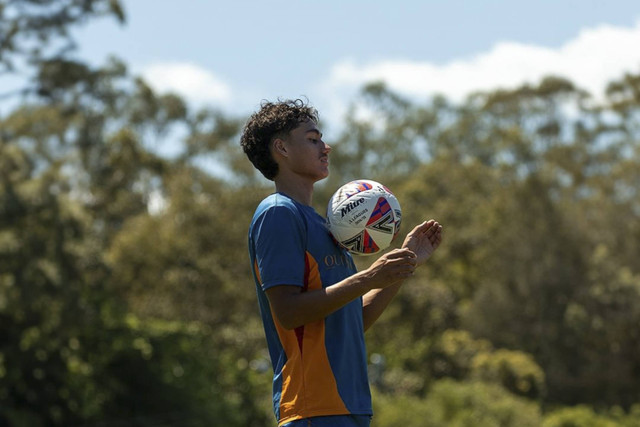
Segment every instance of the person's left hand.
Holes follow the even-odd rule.
[[[417,257],[417,264],[419,265],[425,262],[439,246],[442,241],[442,226],[436,221],[432,219],[420,224],[414,227],[412,231],[408,233],[403,243],[402,247],[407,248],[414,252]]]

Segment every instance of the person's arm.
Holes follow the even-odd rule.
[[[292,329],[322,319],[351,301],[371,291],[393,286],[395,284],[400,283],[412,274],[416,266],[417,257],[411,250],[405,248],[393,250],[377,259],[370,267],[326,288],[305,292],[300,287],[294,286],[275,286],[266,290],[266,294],[272,308],[279,322],[287,329]]]
[[[365,333],[370,328],[381,315],[399,290],[402,284],[401,282],[383,289],[373,289],[363,296],[363,324]]]
[[[425,262],[438,247],[442,240],[442,226],[433,220],[429,220],[415,227],[407,236],[403,244],[403,248],[409,249],[416,254],[416,260],[419,265]],[[366,293],[363,297],[363,320],[365,332],[379,318],[401,287],[402,282],[399,282],[383,289],[374,289]]]

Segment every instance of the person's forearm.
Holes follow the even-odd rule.
[[[282,286],[268,290],[270,303],[274,306],[274,312],[278,314],[278,321],[287,329],[292,329],[322,319],[348,303],[370,291],[370,283],[362,273],[358,273],[346,279],[331,286],[321,289],[304,292],[300,292],[299,288],[288,286]]]
[[[370,267],[326,288],[304,292],[299,287],[283,285],[267,289],[266,293],[272,309],[279,322],[287,329],[292,329],[308,323],[320,320],[353,300],[366,294],[373,289],[379,289],[389,287],[401,282],[413,274],[416,263],[416,256],[410,249],[395,249],[376,260]],[[394,292],[382,294],[382,301],[386,298],[390,300],[397,290]]]
[[[393,298],[398,292],[401,286],[402,282],[400,282],[383,289],[374,289],[366,293],[363,297],[363,317],[364,329],[366,332],[368,328],[374,324],[376,320],[380,317]]]

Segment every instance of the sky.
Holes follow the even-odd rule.
[[[367,0],[264,0],[260,1],[170,0],[122,0],[128,21],[122,26],[112,19],[94,20],[73,32],[79,43],[78,56],[95,64],[103,64],[111,54],[123,59],[134,74],[140,74],[159,92],[173,91],[182,95],[195,106],[212,106],[233,114],[248,115],[265,99],[307,97],[327,123],[337,123],[362,86],[371,81],[384,81],[391,89],[419,102],[439,93],[453,100],[461,100],[472,91],[516,87],[524,83],[538,83],[543,76],[551,74],[566,77],[595,96],[601,95],[607,82],[622,77],[625,72],[640,73],[640,3],[636,0],[543,0],[531,1],[509,0]]]

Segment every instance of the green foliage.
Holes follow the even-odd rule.
[[[114,424],[125,425],[195,425],[262,426],[271,424],[270,371],[246,248],[247,227],[256,204],[271,191],[242,154],[237,139],[244,119],[207,109],[194,111],[176,94],[157,94],[115,57],[94,67],[73,56],[71,28],[103,15],[125,20],[118,0],[0,2],[0,71],[13,72],[16,64],[29,64],[31,79],[19,106],[0,120],[0,424],[22,426]],[[403,231],[430,217],[445,225],[445,242],[428,264],[407,281],[393,303],[367,335],[376,409],[375,426],[640,425],[640,387],[636,380],[640,367],[640,252],[640,76],[627,75],[609,85],[606,102],[598,105],[569,81],[554,76],[514,90],[474,94],[458,106],[439,96],[420,105],[388,90],[381,82],[367,85],[345,119],[346,130],[333,145],[331,177],[316,188],[315,203],[320,213],[335,188],[349,179],[365,177],[383,182],[397,194],[403,209]],[[211,173],[210,159],[222,165],[223,173]],[[172,156],[161,155],[163,144],[172,144]],[[360,259],[357,264],[364,268],[372,259]]]
[[[219,334],[195,322],[143,320],[126,312],[126,303],[112,292],[118,278],[104,261],[99,240],[91,232],[91,213],[69,194],[56,168],[39,173],[19,146],[2,144],[3,168],[0,255],[2,264],[0,312],[3,339],[0,348],[0,391],[4,404],[0,416],[4,423],[11,425],[65,425],[102,420],[136,420],[137,425],[151,425],[173,419],[188,420],[189,425],[209,425],[215,420],[230,425],[248,425],[264,418],[264,411],[254,406],[256,387],[251,385],[265,382],[249,369],[237,364],[237,353],[221,350],[230,346],[218,346],[223,340],[213,340]]]
[[[532,427],[540,425],[541,419],[540,411],[535,402],[514,396],[500,386],[474,382],[460,382],[446,379],[435,382],[426,397],[422,399],[417,397],[403,395],[387,396],[376,393],[374,397],[375,410],[372,426],[386,426],[445,427],[456,426],[460,427],[497,426]]]
[[[633,425],[620,422],[621,420],[615,421],[605,416],[597,414],[588,406],[581,405],[576,407],[564,408],[553,411],[546,415],[542,424],[543,427],[616,427],[626,425]]]
[[[232,426],[265,425],[271,417],[266,393],[270,380],[262,365],[263,339],[256,315],[246,316],[247,296],[234,281],[250,283],[250,272],[238,260],[247,257],[243,239],[220,255],[217,238],[233,241],[243,231],[228,225],[241,216],[247,223],[249,197],[238,197],[193,165],[205,150],[185,148],[173,159],[158,157],[148,139],[162,139],[173,125],[187,128],[196,121],[209,130],[217,148],[230,146],[229,139],[237,132],[238,122],[208,110],[193,116],[179,96],[154,94],[143,81],[130,78],[124,65],[115,59],[98,69],[62,56],[51,59],[39,55],[35,80],[39,95],[0,120],[0,317],[3,321],[0,330],[0,424],[22,426],[106,423],[143,426],[170,423],[196,426],[220,423]],[[245,217],[219,208],[226,201],[237,201]],[[87,18],[98,12],[98,2],[85,2]],[[52,22],[43,22],[42,30],[56,34]],[[45,6],[46,1],[27,7],[30,12]],[[4,55],[19,54],[2,45]],[[53,7],[77,7],[59,2]],[[212,190],[207,200],[201,192]],[[32,19],[25,13],[23,25]],[[85,19],[76,14],[73,23]],[[203,224],[214,226],[205,232]]]
[[[479,354],[474,357],[471,376],[485,382],[490,382],[500,384],[514,394],[534,399],[540,398],[544,396],[545,381],[545,376],[542,370],[530,355],[522,352],[500,349],[490,354],[486,353]]]
[[[388,381],[411,379],[413,393],[420,393],[443,371],[455,378],[464,378],[473,371],[469,364],[478,338],[489,341],[496,350],[478,355],[476,375],[503,384],[514,393],[558,403],[588,402],[597,406],[619,404],[626,408],[639,400],[638,389],[633,387],[639,351],[636,342],[638,271],[638,217],[640,210],[637,181],[639,139],[633,96],[638,79],[629,76],[611,85],[612,111],[584,101],[589,96],[565,80],[549,77],[536,86],[525,86],[517,90],[475,95],[458,108],[436,99],[426,106],[411,105],[386,92],[383,85],[373,85],[365,89],[375,102],[376,123],[403,121],[402,131],[426,142],[412,151],[424,161],[402,180],[390,173],[379,179],[392,187],[403,205],[403,224],[412,224],[433,216],[445,224],[446,242],[429,266],[429,271],[408,282],[394,304],[368,335],[371,350],[385,357]],[[370,146],[365,137],[359,140],[358,151],[379,150],[376,141],[400,141],[399,150],[404,148],[399,131],[363,120],[358,126],[378,133]],[[459,353],[442,351],[452,337],[443,332],[449,328],[469,330],[475,338],[468,336]],[[393,170],[382,158],[375,170]],[[565,116],[567,109],[579,110],[579,115]],[[422,118],[420,124],[410,118]]]
[[[477,365],[482,365],[484,360],[491,359],[492,346],[487,340],[474,340],[467,331],[459,330],[446,330],[439,338],[431,350],[430,355],[432,359],[433,370],[436,377],[447,377],[460,380],[470,377],[473,371],[479,370]],[[494,378],[485,378],[489,380],[494,380]]]
[[[125,22],[125,15],[119,0],[17,0],[11,1],[1,0],[0,5],[0,73],[16,73],[25,76],[25,71],[29,71],[28,76],[34,78],[33,84],[16,91],[24,95],[35,94],[39,96],[49,96],[51,91],[62,91],[79,79],[86,76],[87,68],[84,64],[67,59],[76,46],[70,30],[93,19],[109,16],[121,23]]]

